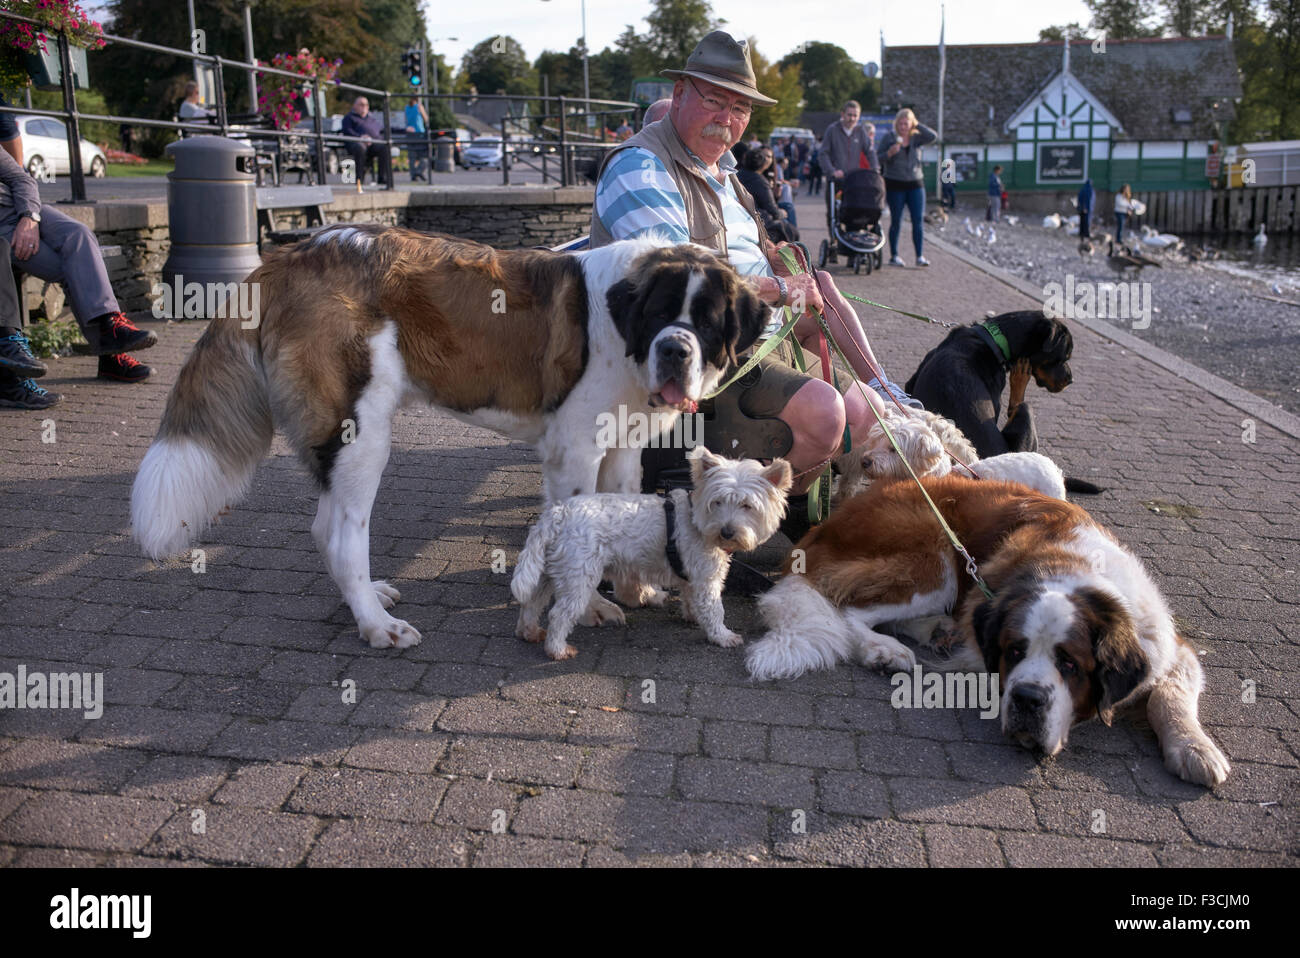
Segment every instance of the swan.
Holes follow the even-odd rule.
[[[1061,217],[1057,212],[1043,218],[1042,225],[1044,229],[1057,229],[1061,227],[1063,221]]]
[[[1255,236],[1253,237],[1252,242],[1256,247],[1261,249],[1267,244],[1268,240],[1265,230],[1265,225],[1261,223]]]

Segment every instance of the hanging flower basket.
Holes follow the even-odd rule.
[[[42,34],[38,37],[42,41],[40,50],[26,54],[28,72],[36,89],[41,90],[61,90],[62,72],[57,38]],[[88,74],[87,51],[82,47],[70,46],[70,56],[74,85],[78,89],[89,89]]]
[[[314,103],[311,94],[313,78],[318,79],[322,85],[336,81],[337,73],[342,64],[341,58],[330,61],[303,48],[296,54],[276,54],[268,65],[275,68],[294,72],[303,76],[301,81],[273,74],[259,74],[259,112],[269,113],[278,129],[289,130],[306,115],[310,118],[317,107],[325,115],[325,90],[321,89],[319,103]]]
[[[66,33],[71,44],[70,55],[75,86],[82,89],[89,87],[86,49],[101,49],[105,44],[100,26],[72,0],[10,0],[6,4],[7,11],[38,21],[47,29],[11,20],[0,20],[0,60],[10,68],[0,71],[8,82],[15,59],[24,63],[37,89],[61,89],[62,74],[57,33]]]

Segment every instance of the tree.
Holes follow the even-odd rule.
[[[800,67],[797,63],[783,68],[779,63],[769,63],[758,51],[754,38],[749,39],[752,64],[755,72],[758,91],[778,101],[774,106],[756,106],[746,132],[765,140],[776,126],[795,126],[804,108],[802,88],[800,84]]]
[[[1103,34],[1109,39],[1141,38],[1159,35],[1159,28],[1153,25],[1154,12],[1151,0],[1084,0],[1092,15],[1089,26],[1090,35]]]
[[[482,95],[500,93],[527,95],[537,93],[537,76],[518,41],[504,34],[483,40],[464,55],[460,70]]]
[[[1039,30],[1039,42],[1063,42],[1067,36],[1072,40],[1086,38],[1086,31],[1077,21],[1064,25],[1054,25]]]
[[[425,18],[417,0],[365,0],[360,20],[373,41],[369,46],[367,58],[343,70],[344,78],[359,85],[388,90],[410,89],[407,76],[402,69],[401,56],[411,46],[422,44],[425,51],[429,50]],[[433,67],[426,54],[425,74]],[[431,76],[426,76],[425,83],[432,90]]]
[[[726,21],[715,18],[709,0],[652,0],[652,10],[644,19],[650,28],[643,41],[647,49],[660,63],[660,68],[680,68],[701,40],[710,32],[720,27]]]
[[[1203,36],[1208,32],[1216,7],[1222,5],[1212,0],[1158,0],[1164,19],[1164,31],[1166,35],[1178,37],[1188,37]]]
[[[837,45],[823,42],[811,42],[801,51],[789,54],[781,60],[782,67],[799,66],[807,111],[839,111],[846,100],[856,98],[856,94],[863,89],[865,80],[860,64],[853,60],[845,50]]]

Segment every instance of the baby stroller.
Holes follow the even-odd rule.
[[[831,207],[831,238],[821,242],[818,266],[825,267],[834,242],[835,254],[844,256],[848,265],[858,274],[864,265],[868,273],[882,265],[882,255],[885,239],[879,224],[884,200],[884,182],[877,172],[869,169],[859,169],[847,173],[837,187]]]

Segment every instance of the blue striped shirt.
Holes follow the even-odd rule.
[[[673,243],[691,242],[683,197],[664,165],[654,153],[641,147],[631,147],[618,153],[606,168],[596,188],[595,200],[596,214],[615,241],[657,234]],[[718,161],[721,182],[710,174],[700,159],[695,158],[708,183],[718,195],[724,215],[727,256],[730,265],[743,275],[773,276],[770,265],[761,248],[757,223],[737,199],[730,175],[735,172],[734,156],[727,150]],[[772,318],[762,336],[769,336],[781,327],[780,311],[773,310]]]

